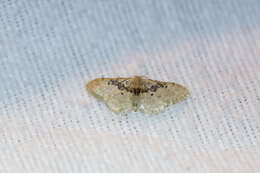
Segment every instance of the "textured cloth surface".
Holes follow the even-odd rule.
[[[184,0],[133,0],[129,1],[115,0],[50,0],[46,1],[32,0],[0,0],[0,7],[0,160],[0,173],[42,173],[51,172],[70,173],[89,172],[93,173],[104,172],[118,173],[125,172],[176,172],[180,173],[187,172],[259,172],[260,164],[260,0],[228,0],[208,1],[198,0],[194,1]],[[145,116],[141,113],[134,112],[119,116],[111,112],[106,105],[98,101],[86,92],[84,84],[97,77],[123,77],[140,75],[153,79],[180,83],[190,90],[192,96],[184,102],[170,107],[166,111],[155,116]]]

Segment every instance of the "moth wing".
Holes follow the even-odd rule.
[[[128,85],[126,84],[131,83],[127,81],[131,80],[131,78],[98,78],[89,82],[88,83],[86,87],[88,91],[96,97],[103,100],[107,99],[114,90],[119,88],[115,85],[111,85],[110,81],[112,80],[116,80],[120,82],[124,81],[125,85]]]
[[[106,100],[105,98],[106,103],[111,110],[117,113],[130,111],[131,110],[133,109],[132,98],[132,93],[125,91],[121,91],[117,89],[115,89],[109,96]]]
[[[120,90],[117,85],[115,85],[111,84],[111,80],[115,81],[120,82],[126,86],[126,87],[131,83],[133,79],[131,78],[97,78],[97,79],[90,81],[87,85],[87,90],[91,93],[96,97],[102,100],[104,100],[111,110],[112,110],[117,113],[126,111],[130,110],[132,106],[132,102],[131,100],[132,94],[124,90]]]
[[[154,91],[149,90],[149,91],[142,94],[142,96],[140,110],[146,113],[153,114],[154,114],[158,113],[162,111],[168,106],[171,104],[174,104],[182,101],[189,95],[189,91],[184,87],[181,85],[175,83],[165,82],[156,81],[148,79],[147,80],[147,84],[146,84],[148,88],[154,85],[161,86]]]

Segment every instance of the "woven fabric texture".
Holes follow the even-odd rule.
[[[260,171],[260,0],[254,0],[198,0],[194,1],[184,0],[70,0],[0,0],[0,173],[84,173],[88,172],[131,173],[147,172],[151,173],[188,172],[255,173]],[[176,82],[185,86],[190,90],[191,95],[186,101],[169,107],[166,111],[151,117],[138,112],[132,112],[122,115],[116,115],[103,103],[98,101],[86,92],[85,86],[87,82],[99,77],[129,77],[140,75],[156,80]]]

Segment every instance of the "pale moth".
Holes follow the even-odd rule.
[[[136,76],[132,78],[98,78],[89,82],[86,86],[87,90],[91,93],[96,97],[106,102],[109,108],[116,113],[127,112],[132,110],[136,111],[139,110],[147,114],[156,114],[164,110],[168,106],[182,101],[189,95],[189,91],[184,87],[182,85],[170,82],[164,82],[141,77],[140,76]]]

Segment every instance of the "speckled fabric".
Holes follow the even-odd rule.
[[[232,173],[259,172],[260,164],[260,0],[228,0],[208,1],[198,0],[194,1],[184,0],[133,0],[129,1],[115,0],[50,0],[46,1],[30,0],[0,0],[0,7],[0,173],[7,173],[97,173],[101,172],[120,173],[144,173],[195,172]],[[110,111],[106,105],[97,101],[87,93],[85,86],[92,79],[106,77],[127,77],[136,75],[162,81],[172,81],[181,84],[189,89],[191,96],[185,101],[155,116],[146,116],[139,112],[132,112],[119,116]]]

